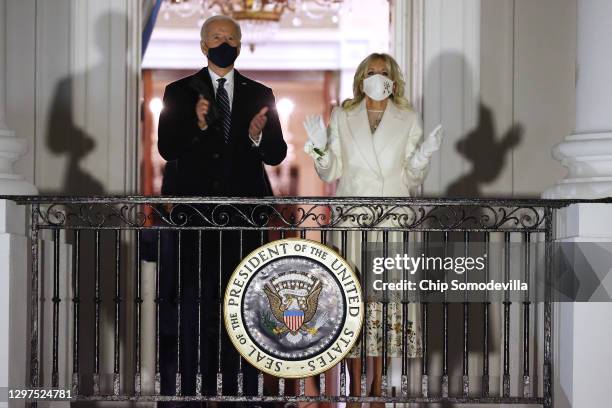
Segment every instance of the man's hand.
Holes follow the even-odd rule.
[[[199,98],[195,108],[196,115],[198,120],[198,124],[199,128],[203,130],[207,128],[206,115],[209,109],[209,101],[205,99],[202,95],[199,95]]]
[[[264,127],[267,122],[267,118],[266,114],[270,108],[264,107],[254,116],[250,123],[249,130],[249,136],[253,139],[257,138],[262,132]]]

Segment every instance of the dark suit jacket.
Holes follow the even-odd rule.
[[[259,197],[273,195],[263,164],[277,165],[286,157],[287,146],[283,138],[272,90],[235,72],[230,135],[230,143],[226,144],[219,128],[219,121],[209,121],[209,126],[204,132],[198,128],[195,107],[200,93],[214,104],[214,91],[208,70],[204,68],[197,73],[167,85],[164,97],[164,108],[159,119],[158,142],[159,153],[168,161],[164,175],[163,194],[198,196],[232,196]],[[218,353],[218,284],[225,285],[233,269],[242,257],[260,244],[261,236],[257,231],[245,231],[242,236],[233,231],[223,231],[223,250],[215,231],[204,231],[202,244],[204,263],[202,274],[205,278],[201,294],[196,293],[198,270],[194,254],[198,254],[198,239],[194,232],[184,231],[182,235],[182,246],[178,247],[174,233],[163,234],[163,256],[161,296],[168,301],[162,303],[160,314],[161,324],[160,333],[172,342],[176,342],[178,315],[176,305],[172,300],[176,297],[178,275],[176,274],[177,252],[181,254],[181,332],[180,336],[184,394],[193,395],[195,391],[195,377],[198,346],[201,350],[202,364],[206,373],[204,387],[206,394],[215,394],[218,358],[222,358],[224,393],[230,395],[236,392],[236,376],[239,358],[226,334],[222,336],[222,355]],[[173,395],[175,380],[174,374],[177,352],[172,347],[161,347],[160,352],[162,394]],[[250,121],[265,106],[269,107],[260,146],[255,148],[248,134]],[[251,366],[244,366],[245,392],[249,395],[257,395],[257,374]],[[198,315],[195,301],[197,297],[208,300],[201,322],[204,330],[200,345],[196,344]],[[230,222],[234,226],[243,224],[244,220],[238,216]],[[207,206],[203,205],[197,211],[207,213]],[[211,113],[214,117],[215,106],[211,105]],[[198,225],[198,217],[194,217],[194,224]]]
[[[269,181],[263,165],[278,165],[286,156],[287,146],[284,140],[275,105],[275,99],[271,89],[242,75],[236,69],[234,75],[234,89],[231,118],[230,143],[226,144],[216,121],[203,131],[198,128],[195,107],[199,94],[206,93],[211,100],[215,93],[207,67],[194,74],[166,86],[164,97],[164,108],[160,116],[158,131],[158,149],[163,158],[169,161],[176,161],[176,170],[173,176],[177,179],[164,181],[172,184],[175,195],[212,196],[232,196],[259,197],[272,195]],[[259,147],[254,147],[248,133],[249,125],[252,119],[264,106],[268,106],[267,122],[263,130],[262,140]],[[199,90],[194,85],[194,81],[207,89]]]

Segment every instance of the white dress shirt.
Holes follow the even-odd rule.
[[[233,105],[234,85],[234,69],[230,70],[227,74],[222,77],[216,74],[213,70],[209,69],[209,73],[211,78],[216,98],[216,96],[219,85],[218,79],[225,78],[226,80],[224,84],[224,87],[228,95],[229,102],[230,106],[230,113]],[[256,138],[249,136],[255,146],[259,146],[261,142],[262,134],[261,132]]]
[[[214,71],[209,69],[209,73],[211,78],[216,98],[217,91],[219,86],[218,79],[225,78],[226,80],[224,87],[228,95],[229,102],[230,106],[230,112],[233,104],[234,84],[234,69],[228,72],[225,76],[221,77],[214,72]]]

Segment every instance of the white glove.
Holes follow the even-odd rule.
[[[422,169],[427,166],[433,153],[439,149],[443,140],[444,132],[442,125],[438,125],[426,138],[412,157],[410,163],[410,167],[414,169]]]
[[[321,115],[309,115],[303,123],[303,125],[308,135],[308,139],[312,144],[316,148],[322,150],[327,146],[327,131],[324,125]]]
[[[444,130],[442,125],[438,125],[428,136],[424,141],[421,146],[422,151],[427,157],[431,157],[432,154],[440,148],[441,144],[444,134]]]

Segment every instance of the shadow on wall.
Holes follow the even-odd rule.
[[[110,39],[112,30],[127,25],[126,14],[112,12],[99,16],[94,27],[96,47],[100,57],[96,65],[82,72],[62,78],[57,84],[51,103],[46,140],[46,147],[54,156],[66,158],[62,186],[57,190],[46,190],[43,194],[79,196],[92,196],[109,194],[104,183],[106,175],[95,173],[94,168],[106,168],[106,163],[99,166],[85,164],[85,160],[97,150],[96,140],[101,140],[109,134],[108,128],[107,111],[109,104],[99,103],[110,100],[110,87],[106,86],[111,70]],[[79,305],[79,385],[81,394],[88,395],[93,392],[93,374],[95,370],[95,285],[95,230],[83,230],[80,236],[81,250],[79,260],[80,272]],[[102,393],[112,393],[114,313],[115,262],[116,258],[114,231],[100,231],[100,294],[100,386]],[[120,252],[121,322],[119,327],[121,348],[120,367],[122,374],[122,387],[132,389],[131,377],[127,374],[132,368],[132,327],[134,323],[130,318],[134,297],[132,288],[134,263],[132,244],[128,242],[127,234],[122,234]],[[41,339],[51,338],[51,309],[48,301],[41,311],[41,319],[44,323],[41,330]],[[44,385],[51,384],[46,365],[50,367],[50,355],[42,353],[40,362],[47,371],[43,370],[41,380]],[[41,281],[51,284],[52,270],[41,270]],[[66,245],[74,249],[75,240],[73,232],[66,231]],[[72,365],[65,372],[60,368],[60,378],[71,378]],[[84,208],[74,204],[68,211],[78,214]],[[73,405],[81,407],[96,406],[96,403],[83,402]],[[71,316],[66,322],[72,326]],[[104,111],[95,111],[102,106]],[[67,226],[72,221],[68,217]],[[83,99],[74,96],[83,95]]]
[[[67,159],[62,186],[59,191],[45,191],[44,194],[82,195],[105,195],[106,190],[100,175],[96,174],[84,166],[83,162],[96,148],[96,139],[102,136],[90,134],[92,128],[97,129],[104,129],[108,124],[103,122],[107,112],[96,112],[92,107],[101,106],[95,102],[95,92],[111,92],[108,88],[101,89],[96,83],[98,78],[109,78],[109,64],[111,60],[109,38],[109,31],[114,27],[125,25],[126,15],[118,13],[109,13],[98,18],[94,27],[96,47],[100,55],[99,61],[95,66],[74,75],[63,78],[57,84],[52,101],[48,125],[47,146],[50,152],[58,156],[65,156]],[[83,95],[85,99],[75,98],[76,92]],[[98,118],[91,117],[94,115],[102,115]],[[84,103],[84,106],[77,106],[78,103]],[[82,127],[86,125],[89,129]]]
[[[450,197],[478,197],[483,196],[479,186],[493,182],[497,179],[507,162],[506,158],[519,143],[524,132],[523,127],[519,124],[515,124],[508,129],[501,138],[498,138],[492,111],[485,104],[479,103],[479,118],[476,128],[470,132],[457,142],[455,146],[457,152],[471,163],[471,170],[454,181],[447,188],[446,195]]]
[[[521,140],[523,129],[520,124],[515,124],[501,134],[497,129],[493,111],[479,100],[479,96],[475,93],[471,99],[478,109],[475,127],[471,129],[464,129],[466,100],[470,100],[468,90],[473,89],[473,75],[470,67],[463,55],[456,53],[445,53],[436,58],[428,68],[425,95],[431,95],[434,101],[439,94],[438,106],[433,106],[433,117],[445,126],[447,133],[443,143],[440,162],[442,197],[478,198],[483,196],[482,187],[497,180],[508,162],[508,156]],[[447,348],[449,387],[449,395],[462,395],[464,312],[462,303],[449,303],[448,308],[448,341]],[[479,394],[482,390],[482,384],[478,375],[473,373],[482,373],[484,348],[483,344],[484,332],[484,305],[471,302],[468,313],[468,340],[470,383],[470,394]],[[434,303],[429,306],[429,350],[430,390],[433,395],[441,395],[440,377],[442,370],[442,358],[444,350],[443,321],[443,304]],[[501,341],[502,325],[500,304],[492,304],[489,311],[488,332],[490,362],[500,361],[503,348]],[[499,395],[499,367],[492,363],[490,374],[490,395]],[[463,233],[449,234],[450,242],[463,242]],[[433,242],[443,242],[442,233],[432,233]],[[446,407],[457,406],[447,401],[435,406]],[[512,371],[512,381],[517,381],[516,372]],[[482,236],[473,234],[472,239],[479,240]],[[426,102],[424,107],[431,106],[432,101]],[[477,214],[471,213],[474,217],[479,218]],[[508,191],[508,197],[513,193]]]
[[[472,100],[478,104],[478,116],[475,128],[464,135],[451,139],[454,132],[461,132],[463,119],[465,101],[470,99],[467,93],[472,89],[474,80],[471,68],[462,54],[450,52],[440,55],[429,65],[427,73],[426,95],[440,95],[438,119],[447,127],[447,136],[444,141],[442,150],[443,154],[441,162],[451,164],[460,162],[453,157],[456,151],[461,157],[461,161],[469,162],[469,171],[463,174],[459,169],[454,173],[460,175],[454,180],[444,180],[452,174],[452,170],[442,174],[442,186],[446,185],[445,197],[482,197],[482,185],[494,182],[499,177],[507,162],[507,157],[519,143],[524,132],[521,124],[514,124],[500,136],[496,128],[494,114],[491,109],[478,100],[478,94],[472,95]],[[455,149],[449,152],[451,146]],[[510,190],[507,195],[512,195]]]

